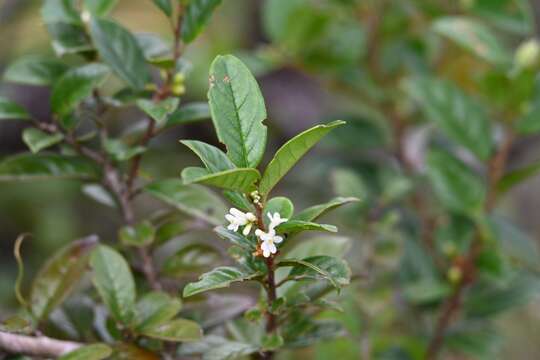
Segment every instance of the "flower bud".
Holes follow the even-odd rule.
[[[515,53],[515,62],[519,68],[529,68],[533,67],[539,63],[540,57],[540,45],[537,39],[530,39],[520,44]]]
[[[453,266],[448,270],[447,275],[447,277],[449,281],[453,284],[457,284],[462,278],[462,271],[459,267],[455,266]]]
[[[185,86],[182,84],[174,84],[171,89],[174,96],[180,96],[184,94],[186,90]]]

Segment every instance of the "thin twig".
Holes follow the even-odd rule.
[[[57,358],[84,345],[82,344],[70,341],[66,341],[58,340],[43,336],[35,337],[10,333],[0,331],[0,348],[5,351],[12,354],[20,354],[50,358]]]

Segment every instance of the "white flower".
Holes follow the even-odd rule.
[[[243,232],[242,232],[245,236],[249,235],[253,225],[257,220],[256,216],[250,212],[244,213],[239,210],[235,208],[231,208],[228,214],[225,215],[226,220],[230,223],[227,227],[228,230],[237,231],[240,226],[244,226]]]
[[[262,242],[261,247],[262,252],[263,250],[263,256],[267,258],[272,254],[274,254],[277,252],[277,248],[275,244],[281,243],[283,241],[283,237],[276,235],[275,231],[272,227],[267,233],[259,229],[255,231],[256,236],[258,236]]]
[[[275,228],[276,227],[282,223],[286,222],[289,220],[281,217],[279,213],[276,212],[272,215],[271,213],[267,213],[267,215],[270,220],[269,228],[270,230],[274,230]]]

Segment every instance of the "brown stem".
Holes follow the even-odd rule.
[[[12,354],[21,354],[40,357],[51,358],[57,358],[78,348],[84,345],[76,342],[58,340],[43,336],[35,337],[4,332],[0,331],[0,349]]]
[[[425,359],[430,360],[436,359],[442,348],[446,332],[456,314],[460,311],[464,293],[468,286],[474,283],[476,270],[475,262],[482,249],[482,238],[477,228],[477,234],[474,238],[474,242],[462,262],[458,264],[463,276],[456,286],[452,294],[445,304],[436,325],[434,335],[429,344],[426,353]],[[484,208],[486,212],[490,212],[494,208],[497,198],[497,185],[503,175],[514,138],[514,134],[510,131],[507,131],[506,135],[496,154],[492,158],[489,164],[488,173],[488,189]]]

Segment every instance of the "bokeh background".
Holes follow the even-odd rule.
[[[398,86],[397,81],[404,74],[421,70],[440,47],[438,40],[426,35],[425,29],[432,16],[472,11],[477,17],[495,10],[509,15],[505,25],[523,32],[509,41],[515,45],[522,39],[540,32],[540,28],[534,14],[540,12],[539,1],[531,0],[525,18],[516,2],[499,0],[471,1],[384,0],[335,1],[346,7],[355,2],[357,14],[351,17],[348,7],[329,14],[344,18],[345,41],[335,42],[327,33],[327,43],[319,48],[310,47],[309,41],[293,44],[288,48],[309,50],[312,63],[298,62],[293,56],[288,62],[272,44],[265,18],[269,16],[263,0],[224,0],[205,31],[186,51],[185,56],[193,65],[187,81],[187,94],[181,101],[205,101],[210,61],[218,54],[233,53],[243,58],[258,76],[268,109],[269,149],[274,150],[294,134],[315,124],[337,119],[349,120],[350,126],[328,138],[290,173],[276,192],[293,199],[301,207],[322,202],[334,195],[360,195],[367,199],[364,208],[376,211],[377,202],[385,193],[377,181],[385,177],[397,193],[403,184],[391,182],[396,173],[381,171],[381,167],[393,167],[387,158],[394,145],[392,120],[367,106],[366,92],[377,99],[377,80],[369,61],[372,53],[370,31],[375,22],[383,22],[385,31],[379,40],[389,44],[378,52],[377,64],[391,81],[385,87]],[[0,182],[0,318],[17,307],[13,292],[17,268],[12,254],[14,241],[19,234],[27,232],[33,235],[24,245],[23,253],[29,280],[45,259],[63,244],[94,232],[112,242],[121,223],[115,210],[97,203],[81,192],[81,184],[71,181],[49,181],[45,182]],[[18,56],[30,54],[53,54],[40,14],[41,0],[0,0],[0,71]],[[354,243],[348,258],[355,270],[368,270],[375,247],[385,248],[384,269],[395,269],[405,238],[391,229],[379,228],[376,236],[364,226],[370,211],[357,212],[343,210],[330,219],[340,225],[340,235],[351,237]],[[533,301],[496,319],[496,326],[502,335],[498,340],[494,359],[540,359],[540,300]],[[198,139],[216,143],[211,123],[201,122],[180,127],[161,135],[152,142],[144,167],[147,176],[156,178],[178,176],[185,166],[197,164],[197,160],[178,143],[178,139]],[[386,288],[379,293],[363,294],[361,283],[346,293],[347,324],[355,335],[350,341],[361,344],[364,333],[372,323],[369,319],[387,318],[400,311],[396,293]],[[506,195],[498,211],[509,217],[537,242],[540,237],[538,217],[540,179],[533,178]],[[132,31],[155,32],[169,36],[167,20],[149,0],[120,0],[112,16]],[[0,82],[0,93],[25,106],[36,118],[49,119],[49,88],[31,87]],[[439,71],[461,80],[463,85],[475,87],[466,80],[484,66],[459,49],[448,46]],[[26,150],[20,135],[24,125],[16,122],[1,122],[0,127],[0,158]],[[518,142],[511,153],[510,166],[514,168],[540,157],[540,137],[530,136]],[[311,353],[314,358],[327,359],[338,354],[351,358],[359,357],[362,350],[338,341],[328,346],[323,344]],[[142,119],[142,114],[136,110],[111,116],[110,123],[121,124]],[[137,203],[137,211],[142,214],[151,212],[158,205],[143,196]],[[355,183],[355,178],[348,178],[351,172],[362,175],[367,185]],[[321,15],[321,24],[312,24],[311,32],[317,32],[328,19]],[[395,340],[400,338],[400,326],[393,330]],[[383,238],[377,246],[373,246],[373,237]],[[324,59],[327,53],[337,54],[336,58]],[[349,65],[357,61],[358,65],[352,72]],[[346,23],[351,18],[358,20],[354,25]],[[271,62],[277,56],[281,61]]]

